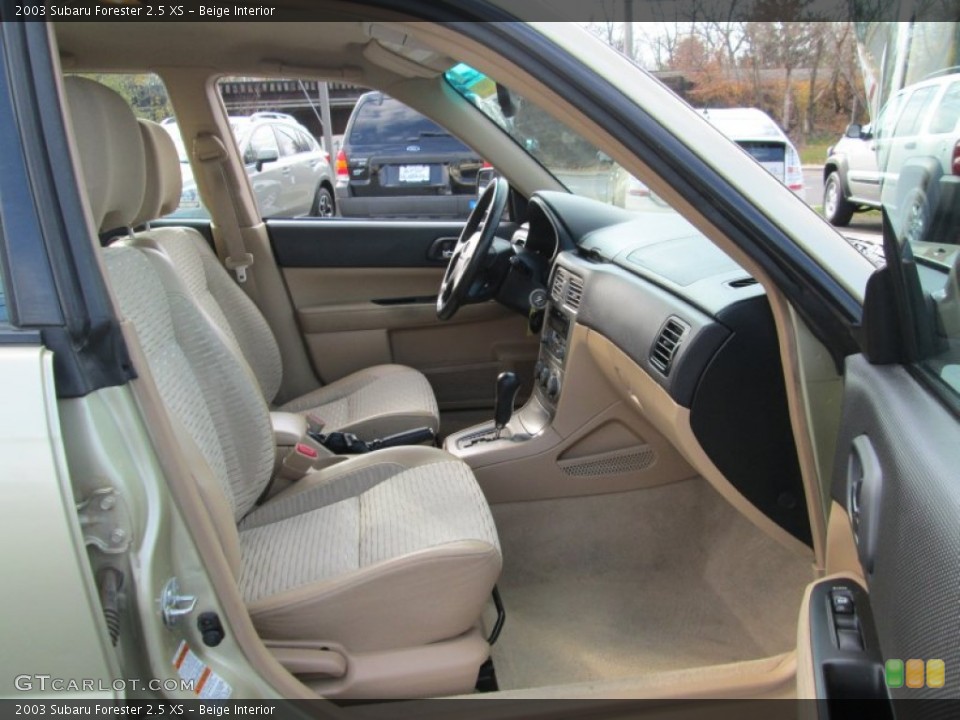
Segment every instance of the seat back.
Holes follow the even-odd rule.
[[[134,327],[152,377],[173,424],[195,445],[207,468],[201,468],[201,492],[215,521],[229,515],[234,523],[217,522],[227,555],[238,569],[239,556],[236,523],[250,511],[270,480],[275,453],[269,412],[253,373],[243,360],[232,334],[222,331],[203,306],[163,256],[154,251],[120,246],[104,249],[104,260],[121,315]],[[88,193],[92,214],[101,231],[134,224],[139,216],[147,189],[143,143],[137,121],[127,103],[112,90],[87,79],[72,77],[65,79],[67,102],[81,158],[81,168],[85,186],[94,188]],[[111,178],[115,173],[123,177],[122,186]]]
[[[282,363],[278,344],[267,322],[257,306],[233,280],[201,234],[190,227],[163,227],[150,229],[137,233],[133,244],[154,250],[164,256],[173,269],[183,280],[188,289],[222,331],[233,337],[245,361],[253,371],[264,398],[268,404],[277,396],[282,379]],[[161,125],[145,120],[139,120],[146,161],[146,187],[142,205],[134,224],[141,225],[173,212],[179,204],[182,183],[179,158],[174,144],[167,131]]]

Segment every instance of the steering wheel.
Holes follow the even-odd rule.
[[[467,302],[471,286],[475,281],[490,249],[505,208],[509,190],[508,183],[502,178],[496,178],[486,187],[469,217],[455,245],[443,278],[437,298],[437,316],[444,321],[452,318],[462,304]]]

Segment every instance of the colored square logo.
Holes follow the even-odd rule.
[[[904,674],[904,665],[903,660],[895,659],[885,661],[885,678],[887,687],[892,688],[899,688],[903,687],[905,681]]]
[[[943,660],[935,659],[927,660],[926,669],[926,683],[928,688],[943,688],[945,684],[945,664]]]
[[[925,665],[923,660],[919,659],[908,659],[905,665],[905,681],[906,687],[914,689],[922,688],[924,685],[924,677]]]

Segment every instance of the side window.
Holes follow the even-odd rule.
[[[893,128],[899,116],[898,112],[902,101],[902,96],[895,96],[886,105],[880,113],[877,120],[874,124],[875,128],[875,135],[879,138],[889,137],[893,132]]]
[[[335,174],[331,164],[319,150],[319,138],[325,134],[321,119],[324,115],[320,100],[322,83],[312,79],[285,79],[246,77],[223,78],[218,83],[218,88],[246,166],[254,199],[263,218],[298,218],[316,215],[328,215],[334,192]],[[346,98],[359,97],[361,91],[345,84],[329,83],[327,87],[330,104],[331,130],[345,126],[350,107],[343,107]],[[282,164],[266,162],[257,170],[257,155],[264,150],[283,160]]]
[[[279,153],[280,157],[287,157],[295,155],[302,151],[298,149],[298,144],[295,131],[291,131],[284,127],[275,125],[274,129],[276,134],[277,142],[279,146]]]
[[[296,153],[312,152],[317,150],[318,146],[316,142],[304,132],[300,131],[295,132]]]
[[[460,220],[467,218],[476,201],[480,171],[485,165],[479,154],[435,122],[397,100],[381,92],[368,92],[358,99],[347,124],[336,162],[337,182],[336,188],[339,213],[347,217],[361,217]]]
[[[926,117],[926,113],[929,105],[933,99],[937,88],[932,86],[919,89],[913,93],[905,105],[894,130],[894,135],[898,137],[907,137],[917,135]]]
[[[237,77],[220,80],[219,90],[250,176],[251,186],[262,217],[301,217],[330,214],[317,209],[334,205],[334,215],[359,219],[464,220],[476,204],[480,178],[490,176],[493,169],[480,173],[485,166],[483,158],[442,126],[388,95],[341,83],[327,83],[326,90],[315,80]],[[258,151],[272,147],[283,160],[284,181],[276,181],[270,162],[255,172]],[[333,152],[323,152],[328,134]],[[323,128],[323,117],[330,117],[330,128]],[[322,97],[329,97],[329,107],[323,108]],[[252,124],[258,129],[250,133],[243,130]],[[274,139],[266,135],[266,127],[271,126]]]
[[[281,154],[276,137],[270,125],[261,125],[254,130],[250,136],[249,145],[244,157],[245,162],[252,163],[256,163],[258,159],[264,156],[270,156],[277,157]]]
[[[960,82],[954,82],[948,87],[932,117],[929,132],[933,134],[942,134],[954,132],[960,119]]]

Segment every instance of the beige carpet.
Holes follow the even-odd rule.
[[[506,626],[492,652],[501,690],[623,677],[766,657],[795,647],[796,623],[803,590],[812,577],[811,560],[798,557],[756,529],[700,478],[657,488],[612,495],[500,505],[493,509],[504,553],[504,572],[498,585],[507,611]]]

